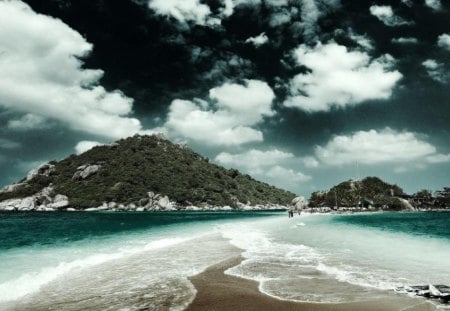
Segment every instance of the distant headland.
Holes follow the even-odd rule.
[[[387,183],[377,177],[367,177],[361,180],[349,180],[338,184],[326,191],[318,191],[312,193],[309,200],[308,211],[312,212],[347,211],[374,211],[378,210],[389,211],[400,211],[407,210],[416,211],[439,210],[450,210],[450,187],[445,187],[441,190],[435,191],[434,195],[430,190],[421,190],[411,195],[405,193],[402,188],[397,185]]]

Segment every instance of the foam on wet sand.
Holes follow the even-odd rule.
[[[237,311],[285,310],[318,311],[395,311],[403,310],[414,311],[420,311],[437,310],[432,304],[420,299],[415,299],[394,294],[386,291],[383,296],[375,300],[360,302],[334,304],[318,303],[301,303],[290,301],[277,299],[262,293],[258,290],[258,282],[225,274],[225,271],[240,264],[243,258],[241,257],[236,257],[224,261],[207,269],[203,272],[193,277],[189,278],[196,289],[197,293],[195,298],[186,310],[191,311],[213,310],[218,311],[232,310]]]

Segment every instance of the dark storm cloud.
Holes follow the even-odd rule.
[[[275,76],[287,76],[286,69],[281,62],[285,54],[302,42],[302,31],[308,32],[312,36],[318,28],[314,21],[319,18],[320,10],[326,8],[325,1],[316,6],[314,1],[304,1],[314,4],[310,13],[299,1],[291,1],[289,6],[279,6],[264,2],[260,5],[238,5],[231,16],[222,20],[222,26],[207,26],[190,23],[188,28],[182,26],[174,19],[158,15],[147,7],[147,3],[143,1],[32,1],[26,1],[38,12],[60,18],[71,27],[83,35],[88,42],[94,43],[93,53],[85,61],[85,68],[101,68],[105,73],[101,83],[110,89],[119,89],[135,100],[135,109],[137,113],[163,110],[173,98],[200,96],[221,82],[246,78],[262,78],[273,85]],[[245,39],[266,32],[271,44],[264,48],[256,49],[245,43]],[[206,1],[211,7],[212,14],[218,14],[224,7],[221,1]],[[283,13],[291,19],[285,23],[281,23]],[[309,20],[300,23],[302,15],[307,16],[311,13]]]

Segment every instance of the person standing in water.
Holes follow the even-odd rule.
[[[288,212],[288,217],[290,218],[294,217],[294,213],[292,209],[289,209]]]

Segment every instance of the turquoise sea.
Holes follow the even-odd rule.
[[[175,212],[153,213],[0,213],[0,310],[183,310],[195,296],[195,289],[187,278],[225,259],[241,255],[245,258],[240,265],[229,269],[226,273],[258,281],[260,291],[278,298],[299,301],[339,303],[372,299],[400,285],[437,283],[450,285],[450,213],[384,213],[341,215],[317,215],[305,214],[289,219],[285,212]]]

